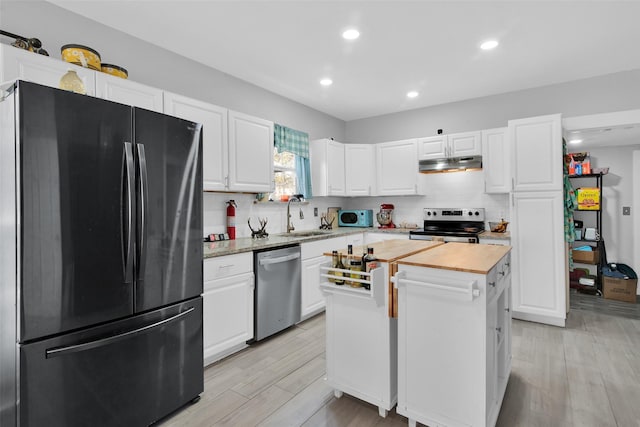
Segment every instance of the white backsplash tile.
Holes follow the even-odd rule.
[[[344,209],[372,209],[374,213],[374,226],[378,225],[375,219],[375,213],[379,211],[380,204],[385,203],[395,204],[394,223],[399,224],[404,221],[422,226],[423,218],[423,208],[428,207],[444,208],[451,207],[485,207],[486,221],[498,221],[502,218],[509,222],[509,194],[484,194],[483,171],[458,173],[426,174],[420,175],[420,185],[425,195],[417,196],[365,197],[320,197],[312,199],[306,204],[301,205],[293,202],[291,206],[292,223],[298,231],[316,229],[320,227],[320,216],[313,217],[314,208],[318,208],[319,214],[326,211],[328,207],[340,207]],[[203,221],[205,234],[226,232],[226,201],[233,198],[238,206],[236,210],[236,237],[250,237],[251,231],[246,223],[250,217],[253,228],[257,227],[259,218],[267,218],[268,222],[266,229],[271,235],[286,232],[286,204],[273,202],[254,204],[255,195],[228,193],[204,193],[203,199],[204,211]],[[303,212],[304,219],[299,218],[300,208]]]

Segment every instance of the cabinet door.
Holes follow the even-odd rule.
[[[96,72],[87,68],[80,67],[63,61],[6,45],[0,45],[0,54],[4,60],[0,64],[2,67],[1,73],[2,77],[0,81],[4,82],[15,79],[19,79],[45,85],[51,87],[58,88],[61,77],[70,69],[74,70],[83,82],[88,95],[95,96],[95,80]]]
[[[511,220],[512,266],[513,318],[531,320],[558,326],[564,326],[566,314],[565,300],[564,227],[563,192],[517,192],[512,194]]]
[[[469,156],[482,155],[481,144],[481,132],[466,132],[462,133],[452,134],[448,135],[449,153],[449,157]]]
[[[377,193],[381,196],[394,195],[413,195],[418,194],[418,173],[417,148],[416,139],[405,140],[376,144],[377,171],[378,177]]]
[[[370,144],[344,144],[345,156],[345,183],[347,196],[370,196],[374,195],[375,179],[374,171],[375,165],[375,158],[374,145]]]
[[[203,190],[216,191],[225,190],[225,180],[228,175],[227,115],[227,109],[172,93],[164,92],[164,113],[203,124]]]
[[[418,160],[422,160],[435,159],[447,157],[448,151],[448,139],[446,135],[439,135],[434,137],[420,138],[417,140],[418,152]]]
[[[490,129],[482,131],[482,139],[483,167],[486,193],[508,193],[511,189],[511,182],[510,153],[507,135],[507,128]]]
[[[551,115],[509,121],[508,125],[511,150],[513,191],[539,191],[562,190],[563,165],[561,123],[561,114]]]
[[[327,190],[329,196],[343,196],[346,194],[345,183],[345,157],[344,144],[331,140],[327,142],[327,179],[328,185]]]
[[[486,331],[486,399],[486,414],[489,417],[497,403],[497,360],[496,358],[498,342],[497,321],[497,298],[495,298],[487,304]]]
[[[301,292],[301,321],[321,311],[325,306],[325,300],[320,288],[320,265],[329,261],[329,257],[321,256],[301,261],[301,283],[302,287]]]
[[[252,272],[234,276],[204,283],[203,306],[203,343],[205,364],[208,364],[228,354],[234,348],[253,338],[253,332],[254,276]]]
[[[273,190],[273,155],[274,139],[273,122],[229,110],[229,190],[237,192],[269,192]]]
[[[124,79],[103,73],[96,73],[96,96],[101,98],[120,103],[162,113],[163,111],[163,94],[162,90]]]

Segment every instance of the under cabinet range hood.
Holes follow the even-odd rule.
[[[482,156],[466,156],[464,157],[446,158],[423,160],[419,160],[419,173],[431,173],[456,172],[478,170],[482,169]]]

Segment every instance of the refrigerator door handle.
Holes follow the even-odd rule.
[[[195,310],[195,307],[189,307],[188,309],[171,317],[152,324],[116,335],[103,338],[84,343],[48,349],[45,352],[45,358],[49,359],[51,358],[84,351],[113,344],[119,341],[143,334],[153,329],[178,320],[188,315]]]
[[[137,150],[139,166],[140,194],[139,204],[140,220],[140,234],[139,243],[138,278],[141,279],[144,277],[146,264],[145,260],[146,258],[146,219],[148,203],[148,193],[147,170],[145,151],[144,144],[136,144]]]
[[[133,197],[135,176],[132,143],[128,142],[124,142],[124,153],[126,191],[126,225],[127,229],[122,232],[124,240],[126,237],[126,242],[123,242],[125,249],[123,256],[124,278],[125,283],[131,283],[133,279]]]

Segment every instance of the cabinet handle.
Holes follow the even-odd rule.
[[[224,186],[226,187],[224,188],[229,188],[229,176],[226,176],[224,180],[225,180]]]
[[[503,271],[499,271],[498,274],[502,276],[506,275],[505,274],[505,272]]]
[[[501,333],[502,332],[502,328],[501,327],[497,327],[495,328],[498,333]]]
[[[506,311],[504,312],[510,312],[510,309],[508,308],[503,309]]]
[[[228,264],[230,265],[223,265],[219,266],[219,269],[229,268],[235,266],[232,264]]]
[[[488,282],[488,285],[494,287],[496,286],[496,283],[494,282]]]

